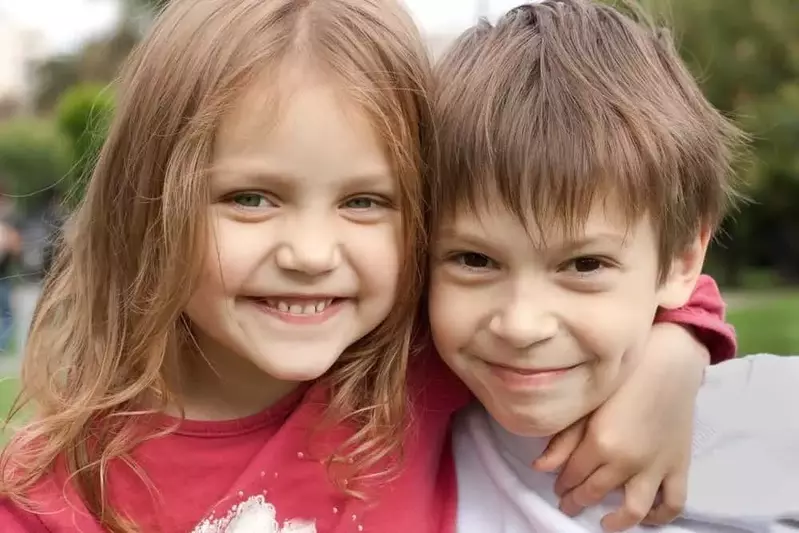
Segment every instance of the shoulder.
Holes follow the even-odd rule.
[[[767,354],[759,354],[727,361],[707,369],[705,379],[697,397],[695,421],[695,456],[724,449],[733,449],[736,445],[743,451],[743,442],[752,442],[762,446],[785,442],[796,443],[799,447],[799,413],[787,406],[799,405],[799,357],[785,357]]]
[[[3,498],[0,502],[0,530],[4,533],[50,533],[50,530],[44,525],[39,516],[32,512],[26,510],[15,504],[7,498]]]
[[[731,517],[745,521],[765,517],[776,519],[799,517],[799,501],[793,496],[799,491],[799,416],[794,407],[799,404],[799,358],[762,354],[728,361],[708,370],[705,382],[697,398],[694,446],[694,454],[689,474],[688,508],[704,516]]]
[[[412,352],[408,368],[408,389],[415,412],[434,412],[449,417],[456,411],[467,405],[471,398],[471,393],[463,383],[446,365],[440,357],[431,342],[418,343]]]
[[[58,464],[39,477],[31,486],[15,493],[15,497],[11,498],[5,495],[0,498],[0,533],[64,533],[78,531],[85,533],[100,533],[102,529],[78,496],[75,487],[67,473]]]
[[[784,406],[799,404],[799,357],[790,357],[767,354],[758,354],[731,360],[708,368],[697,399],[697,422],[721,430],[734,430],[761,431],[790,429],[799,432],[799,413]]]

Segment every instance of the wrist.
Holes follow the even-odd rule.
[[[701,382],[706,368],[710,361],[710,355],[708,349],[700,340],[693,327],[675,323],[659,323],[654,326],[650,340],[649,347],[650,357],[657,359],[652,365],[657,373],[671,375],[675,373],[681,377],[680,382],[684,385],[695,381],[698,387]]]

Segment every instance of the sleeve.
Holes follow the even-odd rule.
[[[472,399],[471,393],[464,383],[458,378],[444,362],[437,352],[431,340],[425,339],[424,343],[419,344],[409,363],[408,380],[408,388],[418,407],[428,412],[433,411],[448,417],[458,410],[466,406]]]
[[[3,533],[50,533],[50,531],[41,521],[36,515],[24,511],[5,498],[0,503],[0,530]]]
[[[755,355],[729,361],[709,368],[697,399],[694,440],[694,452],[689,473],[688,495],[686,517],[701,521],[732,526],[738,531],[799,531],[799,415],[791,406],[799,405],[799,356]]]
[[[734,328],[729,324],[725,322],[725,305],[715,281],[707,275],[701,275],[695,289],[686,305],[680,308],[672,310],[661,309],[656,317],[655,322],[663,322],[676,323],[689,328],[708,349],[712,364],[716,364],[734,357],[737,349]]]

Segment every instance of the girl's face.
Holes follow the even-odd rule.
[[[313,380],[323,375],[349,346],[372,330],[387,317],[394,303],[400,266],[401,215],[396,206],[398,191],[386,153],[365,114],[337,88],[316,78],[297,77],[276,116],[264,102],[264,94],[273,89],[273,78],[254,84],[221,127],[216,141],[209,210],[211,228],[203,276],[186,310],[203,356],[209,361],[212,372],[194,372],[187,385],[203,396],[241,398],[242,411],[258,410],[283,395],[297,383]]]

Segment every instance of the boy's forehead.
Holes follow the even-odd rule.
[[[585,214],[569,213],[566,206],[554,206],[550,212],[543,215],[530,207],[519,212],[496,197],[485,196],[479,202],[463,203],[440,218],[435,233],[437,239],[479,235],[485,238],[501,238],[510,234],[517,237],[522,235],[541,246],[545,246],[547,242],[557,242],[581,240],[588,238],[618,236],[626,238],[634,227],[640,223],[652,224],[650,218],[645,215],[634,220],[630,220],[627,213],[613,197],[595,200]]]

